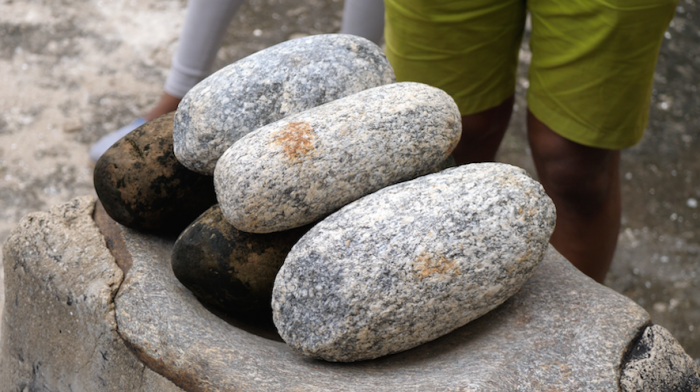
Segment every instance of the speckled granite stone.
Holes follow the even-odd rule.
[[[246,134],[262,126],[327,102],[373,87],[394,82],[394,73],[381,49],[367,39],[350,35],[329,34],[312,36],[288,41],[271,47],[231,64],[201,82],[187,93],[178,107],[174,135],[176,156],[186,167],[201,173],[211,175],[219,158],[229,146]]]
[[[174,274],[199,300],[228,314],[243,317],[263,317],[271,321],[271,297],[274,280],[286,257],[291,248],[310,227],[306,226],[287,231],[265,234],[254,234],[239,231],[225,221],[218,204],[206,211],[186,228],[177,239],[173,248],[171,261]]]
[[[397,83],[369,89],[289,117],[259,129],[236,142],[220,159],[215,171],[214,180],[218,200],[225,218],[239,230],[258,233],[286,230],[316,221],[358,198],[389,185],[427,174],[447,158],[456,145],[461,135],[460,115],[456,103],[443,91],[420,83]]]
[[[117,142],[104,153],[95,165],[94,174],[94,184],[96,192],[106,211],[113,219],[124,225],[135,229],[177,235],[195,219],[216,202],[212,177],[199,174],[188,169],[178,162],[173,151],[173,121],[174,113],[169,113],[151,121],[136,129]]]
[[[490,311],[516,293],[532,274],[543,257],[555,222],[555,207],[539,183],[529,177],[524,170],[505,164],[486,163],[462,166],[385,188],[348,205],[316,225],[293,248],[276,278],[273,294],[273,318],[281,337],[294,349],[306,355],[331,361],[353,361],[370,359],[406,350],[439,337]]]

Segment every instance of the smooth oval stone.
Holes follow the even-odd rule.
[[[308,226],[278,233],[264,234],[252,234],[239,231],[225,221],[217,204],[206,211],[181,233],[174,245],[171,257],[172,268],[175,275],[200,301],[234,316],[253,315],[271,317],[271,295],[275,277],[289,251],[302,235],[308,231]]]
[[[226,219],[239,230],[262,233],[285,230],[316,221],[354,200],[389,185],[430,173],[451,154],[461,135],[460,113],[453,99],[442,90],[418,83],[397,83],[369,89],[289,117],[259,129],[236,142],[220,159],[214,175],[217,198]]]
[[[173,121],[174,113],[169,113],[147,123],[136,129],[117,142],[102,155],[96,164],[94,171],[94,184],[96,192],[108,215],[122,225],[139,230],[178,234],[203,212],[216,203],[212,177],[199,174],[188,169],[178,162],[173,151]]]
[[[322,104],[372,87],[395,82],[395,77],[392,68],[380,48],[370,41],[353,35],[330,34],[306,37],[292,40],[273,46],[233,63],[202,81],[187,93],[178,107],[174,132],[176,157],[187,167],[203,174],[211,175],[220,156],[236,141],[246,134],[262,126]]]
[[[518,291],[534,272],[543,257],[555,223],[555,207],[539,183],[530,178],[524,170],[505,164],[486,163],[462,166],[385,188],[352,203],[320,222],[295,245],[277,276],[273,292],[273,319],[280,335],[291,347],[305,355],[332,361],[354,361],[370,359],[406,350],[437,338],[492,310]]]

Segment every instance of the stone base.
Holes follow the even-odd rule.
[[[280,391],[284,390],[329,391],[463,390],[468,391],[648,391],[655,390],[698,391],[700,382],[692,360],[664,328],[650,325],[649,315],[632,301],[584,276],[551,248],[539,268],[521,291],[497,309],[444,337],[402,353],[366,362],[339,364],[307,359],[292,352],[285,344],[274,339],[274,331],[227,323],[204,308],[175,278],[169,265],[173,239],[144,235],[120,226],[99,213],[93,221],[93,199],[84,196],[44,213],[32,213],[23,219],[4,245],[6,300],[0,355],[0,384],[7,391],[39,390],[82,391]]]
[[[153,371],[135,356],[118,334],[114,311],[114,297],[123,281],[123,273],[106,247],[105,240],[92,218],[94,203],[92,197],[83,197],[53,208],[47,213],[32,213],[21,220],[4,245],[4,260],[6,301],[2,323],[2,338],[0,349],[0,384],[3,391],[173,391],[183,390]]]

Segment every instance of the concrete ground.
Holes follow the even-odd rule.
[[[92,167],[87,157],[88,147],[101,136],[125,124],[146,111],[158,99],[184,16],[185,0],[30,0],[24,1],[0,0],[0,242],[4,240],[23,215],[66,201],[77,195],[93,194]],[[618,250],[606,284],[646,307],[655,322],[668,328],[693,358],[700,358],[700,217],[700,130],[700,93],[700,28],[700,9],[694,0],[680,0],[676,16],[667,32],[656,72],[650,123],[642,142],[622,154],[624,211]],[[253,0],[242,7],[229,30],[215,66],[219,67],[273,44],[298,36],[339,31],[342,0]],[[525,137],[523,93],[527,86],[526,69],[530,60],[526,42],[522,50],[517,106],[511,126],[498,158],[534,172]],[[0,316],[2,311],[4,290],[0,290]]]

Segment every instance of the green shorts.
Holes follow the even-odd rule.
[[[532,57],[529,70],[528,107],[535,117],[566,139],[588,146],[610,149],[622,149],[639,142],[647,125],[654,70],[664,32],[674,14],[677,0],[385,0],[386,10],[385,36],[387,56],[395,70],[398,81],[413,81],[425,83],[443,89],[455,99],[463,115],[474,114],[498,105],[514,94],[519,51],[527,12],[531,14],[532,28],[530,42]]]

